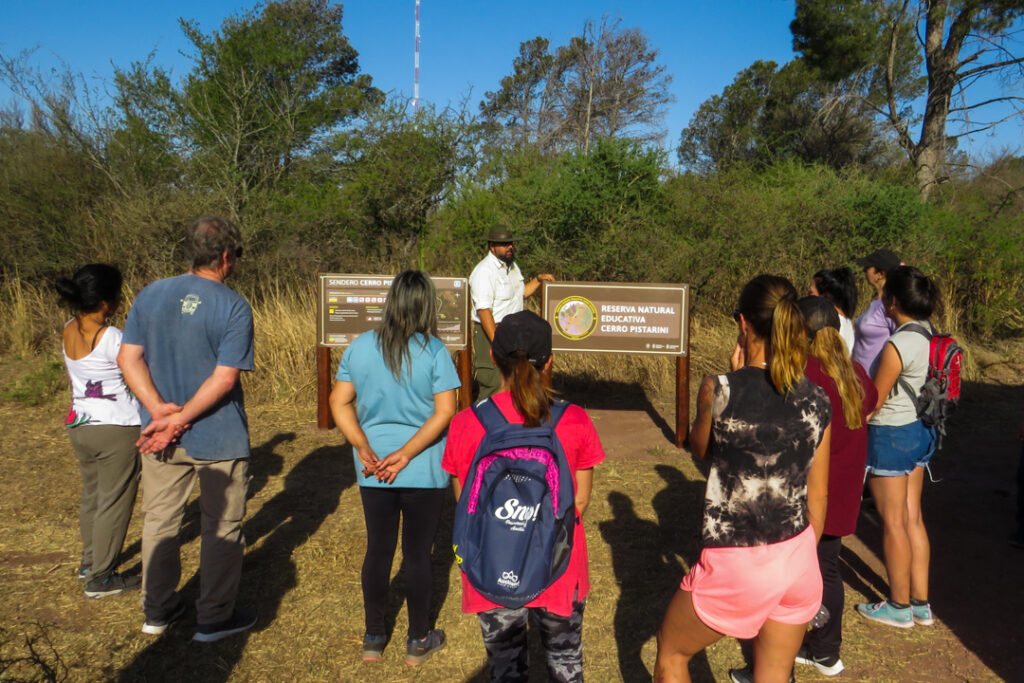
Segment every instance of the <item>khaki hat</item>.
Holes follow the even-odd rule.
[[[514,242],[521,241],[519,237],[512,234],[506,227],[499,225],[492,225],[485,240],[487,243],[497,243]]]

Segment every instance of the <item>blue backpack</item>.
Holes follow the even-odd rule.
[[[455,559],[471,585],[487,599],[505,607],[518,608],[535,599],[566,571],[570,558],[577,521],[572,475],[562,447],[554,430],[569,404],[564,401],[553,402],[550,423],[534,428],[508,422],[490,398],[473,405],[473,410],[486,432],[471,463],[456,509],[453,533]]]

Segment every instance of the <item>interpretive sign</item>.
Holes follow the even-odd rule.
[[[389,288],[395,276],[389,275],[363,275],[319,274],[319,287],[318,341],[321,346],[347,347],[359,334],[377,328],[382,319]],[[438,336],[450,350],[466,349],[468,339],[469,317],[468,282],[466,278],[431,277],[437,291],[437,314]]]
[[[687,355],[689,285],[556,282],[545,285],[542,306],[546,320],[552,325],[552,348],[559,351],[675,355]]]

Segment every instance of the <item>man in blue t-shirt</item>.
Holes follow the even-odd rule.
[[[200,485],[201,528],[200,595],[196,602],[197,620],[196,641],[211,642],[253,627],[257,612],[235,608],[244,551],[241,523],[244,516],[250,442],[239,373],[253,370],[253,322],[251,308],[244,298],[224,284],[242,252],[239,228],[223,218],[210,217],[197,220],[189,231],[193,265],[186,274],[153,282],[139,293],[128,316],[118,361],[127,383],[143,407],[141,448],[144,521],[142,540],[144,633],[159,635],[186,612],[177,588],[181,573],[179,532],[186,502],[197,478]]]

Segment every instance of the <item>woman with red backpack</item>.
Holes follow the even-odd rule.
[[[589,587],[586,540],[581,520],[590,500],[594,467],[606,457],[592,421],[579,405],[558,405],[560,416],[553,429],[572,475],[576,516],[571,553],[566,570],[534,599],[517,608],[506,607],[487,598],[468,581],[466,571],[462,572],[463,613],[477,613],[493,681],[526,681],[528,676],[527,629],[531,620],[540,631],[550,681],[582,681],[582,619]],[[551,367],[551,326],[543,319],[528,310],[506,316],[496,328],[490,352],[502,378],[501,391],[489,399],[507,422],[533,428],[551,424],[553,405],[552,390],[546,386],[540,374]],[[441,466],[452,475],[456,498],[473,493],[467,480],[486,430],[477,414],[480,405],[459,412],[452,421]],[[529,516],[505,505],[500,516],[522,520]],[[517,581],[519,577],[508,575],[508,581]]]
[[[897,266],[886,273],[881,300],[888,316],[898,326],[882,348],[873,380],[878,394],[877,405],[868,423],[868,483],[883,523],[883,549],[889,584],[889,599],[857,606],[858,613],[872,621],[900,628],[934,624],[928,593],[930,544],[921,513],[921,498],[925,471],[936,446],[936,432],[918,418],[917,396],[928,377],[932,328],[929,319],[939,305],[939,294],[935,283],[915,267]]]

